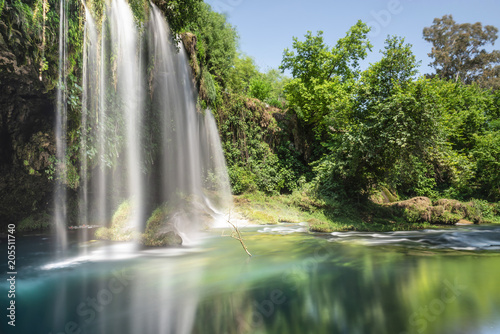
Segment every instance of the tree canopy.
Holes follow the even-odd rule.
[[[340,39],[332,49],[324,43],[322,30],[315,37],[309,30],[305,36],[305,40],[301,41],[294,37],[293,44],[294,51],[285,49],[280,70],[290,70],[293,78],[284,88],[287,99],[299,118],[309,125],[314,126],[319,136],[324,130],[324,117],[333,106],[332,101],[341,96],[343,90],[341,86],[359,77],[359,62],[364,59],[372,46],[367,39],[369,29],[365,23],[359,21],[350,28],[345,37]]]
[[[436,69],[436,73],[438,77],[451,80],[458,81],[468,84],[474,82],[478,82],[482,87],[498,89],[500,86],[500,50],[487,51],[487,46],[493,45],[497,39],[498,28],[490,25],[483,26],[480,22],[459,24],[455,22],[452,15],[444,15],[443,17],[434,19],[433,24],[429,27],[424,28],[423,33],[424,39],[433,44],[432,51],[428,54],[434,61],[429,65]]]

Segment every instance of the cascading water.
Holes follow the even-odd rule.
[[[94,70],[98,67],[98,44],[97,31],[95,23],[87,8],[85,8],[85,15],[86,23],[84,33],[83,56],[84,54],[83,71],[84,75],[82,79],[82,103],[80,141],[80,160],[81,164],[80,175],[79,206],[79,222],[80,226],[85,226],[89,225],[89,182],[88,178],[89,144],[89,131],[90,127],[89,121],[90,117],[97,109],[98,98],[96,85],[98,81],[98,72]],[[80,235],[80,242],[86,242],[88,235],[85,233]]]
[[[89,131],[82,128],[82,185],[80,221],[86,224],[108,224],[113,211],[127,200],[128,216],[127,230],[135,236],[146,229],[146,220],[154,209],[161,206],[168,207],[168,222],[161,232],[173,230],[180,235],[186,244],[204,224],[211,224],[214,219],[222,219],[232,205],[229,181],[214,117],[209,110],[202,112],[197,106],[197,98],[186,53],[181,43],[176,44],[172,37],[164,16],[155,5],[151,4],[148,23],[139,35],[131,11],[125,0],[112,0],[108,7],[99,34],[91,15],[87,12],[84,55],[82,127],[86,125]]]
[[[183,201],[176,222],[176,229],[183,234],[185,240],[207,212],[213,217],[217,212],[216,207],[228,209],[231,202],[228,177],[216,126],[209,110],[204,113],[198,112],[196,104],[197,98],[192,82],[192,76],[182,44],[175,45],[164,17],[160,10],[153,3],[151,6],[149,32],[149,51],[153,69],[151,74],[154,78],[152,88],[153,107],[160,115],[162,146],[162,176],[163,184],[162,191],[163,201],[178,201],[179,194],[190,195],[189,201]],[[207,123],[205,119],[212,119]],[[206,123],[210,124],[208,130]]]
[[[106,143],[107,132],[106,127],[107,112],[106,107],[106,99],[107,69],[105,60],[106,58],[106,48],[105,46],[106,40],[104,32],[105,30],[105,21],[103,20],[101,28],[100,51],[100,59],[99,66],[92,70],[99,72],[97,87],[98,87],[98,108],[95,112],[95,117],[94,126],[96,130],[96,148],[98,160],[95,176],[92,188],[94,192],[93,200],[93,205],[95,212],[94,219],[99,224],[105,224],[107,217],[107,212],[108,204],[106,187],[107,189],[106,158],[107,154]],[[99,44],[97,34],[94,43]]]
[[[125,149],[127,172],[127,196],[130,200],[131,212],[128,224],[131,229],[137,231],[141,230],[141,222],[144,218],[142,212],[144,205],[143,185],[141,167],[142,160],[141,155],[141,114],[144,108],[138,103],[142,100],[141,81],[140,65],[138,58],[138,44],[137,31],[131,9],[124,0],[114,0],[111,4],[109,15],[111,38],[116,64],[115,79],[117,103],[122,110],[125,121]]]
[[[205,113],[203,130],[204,130],[206,139],[201,141],[206,145],[203,150],[204,156],[204,160],[209,162],[208,170],[213,174],[209,175],[217,182],[218,186],[219,203],[214,207],[211,202],[207,201],[207,205],[213,209],[218,215],[215,220],[215,226],[220,227],[226,226],[227,228],[226,214],[230,214],[230,210],[232,209],[232,198],[230,186],[229,176],[227,172],[227,168],[219,136],[217,125],[211,110],[207,110]],[[218,208],[222,208],[228,211],[226,212],[220,212]]]
[[[86,7],[85,12],[86,23],[84,33],[84,39],[83,52],[84,56],[83,71],[84,75],[82,81],[82,104],[80,140],[80,159],[81,163],[80,180],[81,185],[79,206],[80,214],[80,225],[88,225],[88,220],[89,202],[88,197],[89,193],[88,174],[88,164],[89,154],[88,149],[89,147],[88,142],[90,138],[88,134],[89,128],[89,114],[97,110],[97,105],[96,84],[98,81],[96,69],[98,65],[98,56],[97,31],[95,22]]]
[[[55,134],[57,164],[55,170],[55,191],[54,204],[55,216],[54,214],[57,237],[57,246],[61,251],[67,248],[67,238],[66,227],[67,212],[66,175],[66,151],[67,109],[67,98],[66,91],[67,85],[66,76],[67,64],[68,60],[67,53],[67,36],[68,32],[67,23],[67,6],[65,0],[60,0],[59,47],[59,66],[56,111]]]

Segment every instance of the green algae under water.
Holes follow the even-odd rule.
[[[500,333],[500,238],[500,227],[472,227],[435,231],[422,231],[387,233],[355,233],[309,234],[302,225],[282,224],[276,226],[247,227],[242,230],[247,245],[254,257],[248,258],[237,240],[221,236],[221,230],[210,231],[197,245],[179,248],[149,249],[126,253],[131,248],[119,243],[92,242],[82,245],[77,242],[76,233],[70,236],[70,253],[62,257],[53,250],[54,235],[33,235],[19,236],[17,241],[16,328],[8,327],[5,315],[1,327],[11,333],[307,333]],[[6,293],[1,293],[0,302],[4,307],[8,303]],[[2,282],[0,288],[8,292],[8,285]]]

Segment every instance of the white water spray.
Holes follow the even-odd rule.
[[[59,46],[59,66],[56,111],[55,133],[56,147],[56,156],[57,164],[55,170],[55,195],[54,200],[55,220],[55,224],[57,235],[57,247],[61,250],[65,250],[67,246],[67,235],[66,231],[67,211],[67,195],[66,191],[67,173],[66,148],[67,118],[67,72],[66,74],[68,60],[67,53],[67,36],[68,32],[67,23],[67,5],[65,0],[60,0],[60,7]]]

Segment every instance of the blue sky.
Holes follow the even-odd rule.
[[[226,13],[230,23],[235,26],[240,36],[240,51],[254,58],[262,72],[270,68],[276,68],[280,65],[284,48],[292,48],[292,36],[302,38],[308,30],[315,32],[319,30],[324,31],[325,44],[333,47],[339,38],[343,37],[349,28],[360,19],[373,27],[369,38],[374,47],[363,66],[365,68],[370,63],[378,61],[380,57],[379,50],[383,49],[387,35],[396,35],[405,37],[406,42],[413,44],[412,49],[418,60],[423,61],[419,70],[422,74],[435,72],[428,65],[431,61],[427,55],[431,50],[431,44],[423,40],[422,35],[423,28],[432,24],[434,18],[451,13],[457,23],[469,23],[480,22],[484,25],[493,25],[500,29],[500,0],[494,0],[383,0],[342,0],[311,0],[307,1],[289,0],[205,0],[214,10]],[[500,37],[494,48],[500,50]]]

